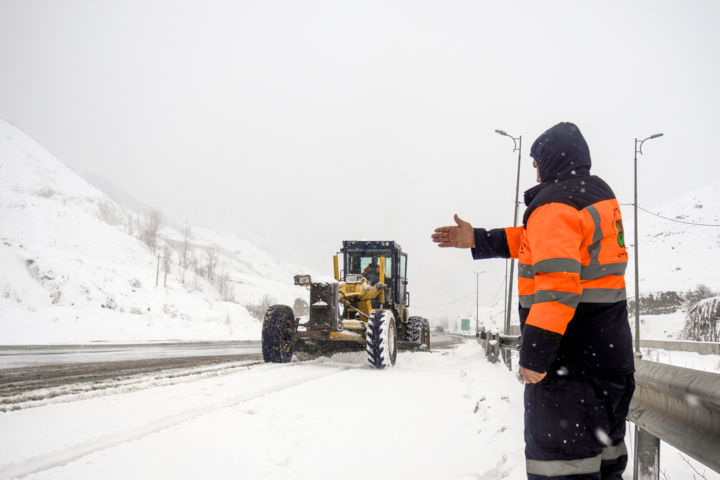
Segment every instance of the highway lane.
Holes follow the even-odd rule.
[[[196,370],[205,373],[209,371],[226,371],[251,365],[263,363],[260,341],[236,341],[232,342],[197,342],[137,344],[38,345],[32,346],[0,346],[0,404],[10,402],[9,398],[24,399],[29,392],[52,389],[62,392],[66,385],[84,385],[83,390],[89,388],[108,388],[119,383],[137,381],[142,378],[184,376]],[[451,348],[462,342],[462,338],[432,333],[430,346],[434,349]],[[70,391],[78,391],[74,386]]]

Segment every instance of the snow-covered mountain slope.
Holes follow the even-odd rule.
[[[146,212],[152,208],[140,200],[128,194],[108,180],[90,172],[82,172],[81,175],[88,183],[98,189],[119,206],[127,208],[136,212]]]
[[[643,211],[638,213],[639,235],[640,290],[642,296],[650,292],[685,292],[699,284],[704,284],[717,292],[720,288],[720,227],[703,225],[720,225],[720,181],[692,192],[651,210],[656,215],[688,223],[680,223],[666,220]],[[626,240],[629,245],[634,244],[632,205],[622,207],[626,234]],[[634,248],[629,248],[629,264],[626,276],[629,295],[634,295]]]
[[[305,298],[307,291],[292,285],[292,275],[310,271],[274,257],[239,237],[193,226],[189,252],[198,268],[182,272],[177,249],[183,235],[171,225],[160,228],[157,253],[153,252],[136,237],[142,217],[118,205],[60,161],[26,134],[4,121],[0,123],[0,344],[34,344],[62,342],[226,339],[260,339],[260,322],[251,316],[245,305],[256,305],[266,296],[291,306],[296,298]],[[228,274],[230,289],[225,298],[234,296],[234,301],[223,301],[214,281],[209,281],[203,270],[213,252],[217,254],[216,275]],[[156,288],[157,255],[164,251],[170,255],[167,288],[163,288],[164,277],[162,261],[159,284]]]
[[[720,182],[702,188],[655,208],[648,209],[656,215],[640,210],[638,215],[639,233],[639,260],[640,270],[639,283],[641,300],[641,339],[681,339],[683,330],[687,327],[687,312],[682,310],[682,295],[702,284],[716,292],[720,292],[720,227],[714,225],[720,225]],[[622,206],[629,256],[626,278],[628,298],[635,299],[635,259],[633,206]]]

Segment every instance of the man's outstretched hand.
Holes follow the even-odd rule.
[[[432,236],[433,242],[438,243],[440,247],[471,248],[475,248],[475,242],[474,229],[471,224],[462,220],[455,213],[454,219],[458,226],[449,226],[437,228]]]
[[[543,373],[539,373],[525,368],[520,365],[519,371],[526,383],[533,384],[537,383],[547,376],[547,372]]]

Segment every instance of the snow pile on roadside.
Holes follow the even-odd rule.
[[[238,237],[194,227],[190,253],[201,266],[208,262],[211,254],[216,255],[218,268],[228,275],[232,301],[225,301],[216,287],[203,276],[187,271],[184,282],[176,251],[171,249],[170,271],[165,289],[162,263],[158,287],[155,287],[158,257],[136,238],[138,215],[123,209],[61,162],[31,138],[10,124],[0,120],[0,262],[0,326],[3,344],[81,343],[94,341],[125,342],[156,340],[199,340],[260,339],[261,322],[252,316],[245,305],[257,305],[265,296],[292,306],[295,299],[307,295],[304,290],[292,284],[292,275],[308,270],[276,258]],[[161,244],[176,245],[182,235],[170,225],[160,230]]]

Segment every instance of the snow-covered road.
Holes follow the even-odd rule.
[[[194,342],[172,343],[114,344],[25,346],[0,346],[0,370],[11,368],[65,364],[100,362],[112,362],[168,358],[182,358],[201,356],[215,356],[261,354],[261,345],[259,341],[234,341],[232,342]]]
[[[472,338],[455,349],[430,352],[400,352],[395,368],[382,371],[369,370],[362,353],[341,354],[308,362],[243,367],[226,374],[176,382],[161,382],[149,389],[119,388],[109,394],[79,396],[77,400],[0,413],[0,479],[20,477],[64,479],[117,478],[285,478],[289,479],[446,478],[524,478],[522,430],[522,385],[503,366],[487,364],[480,348]]]
[[[0,480],[15,478],[42,479],[238,479],[473,479],[524,479],[522,384],[500,363],[490,365],[473,337],[454,347],[432,351],[399,352],[396,367],[380,371],[368,369],[364,353],[346,353],[312,361],[283,364],[249,364],[208,371],[192,370],[181,376],[151,376],[128,383],[118,382],[106,389],[65,394],[28,403],[25,408],[0,413]],[[661,467],[670,479],[692,478],[693,473],[674,448],[662,444]],[[706,471],[706,479],[719,479],[720,475]],[[632,427],[625,441],[633,446]],[[623,478],[632,478],[631,467]],[[693,463],[703,473],[704,466]]]

